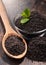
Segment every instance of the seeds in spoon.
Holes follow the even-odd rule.
[[[15,56],[22,54],[25,50],[25,45],[22,40],[22,39],[14,35],[13,35],[11,36],[10,36],[6,39],[5,44],[5,46],[8,52],[13,55],[17,55]]]

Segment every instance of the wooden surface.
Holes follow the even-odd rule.
[[[4,27],[1,21],[0,22],[0,65],[46,65],[46,62],[39,62],[41,61],[37,62],[39,61],[33,61],[26,58],[28,57],[25,57],[25,58],[18,61],[19,60],[12,59],[7,56],[6,55],[3,50],[2,47],[1,43],[2,41],[3,36],[5,31],[4,32]],[[8,15],[10,20],[11,20],[11,23],[13,21],[14,17],[15,16],[21,13],[24,8],[29,7],[31,9],[32,9],[34,2],[34,0],[3,0],[4,4],[6,8],[7,12]]]

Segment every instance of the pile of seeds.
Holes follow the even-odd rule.
[[[32,59],[33,60],[37,60],[42,61],[40,60],[45,61],[46,59],[46,37],[34,37],[36,38],[32,38],[28,45],[28,53],[27,54],[28,58]]]
[[[12,35],[8,37],[5,42],[5,46],[8,52],[12,54],[13,55],[17,55],[15,56],[22,54],[23,53],[25,49],[25,45],[22,41],[22,39],[14,35]]]

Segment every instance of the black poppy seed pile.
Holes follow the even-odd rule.
[[[36,11],[32,11],[31,14],[29,22],[22,25],[20,22],[20,19],[21,21],[22,17],[18,18],[15,22],[15,25],[22,30],[27,32],[30,33],[42,30],[45,28],[46,28],[46,20],[43,16],[39,15],[41,14]]]
[[[15,56],[22,54],[25,50],[25,45],[21,38],[18,37],[14,35],[12,35],[8,37],[5,42],[5,46],[8,52],[13,55],[17,55]]]
[[[43,37],[38,37],[32,38],[28,45],[28,50],[27,57],[33,60],[44,61],[46,61],[46,37],[45,36]]]

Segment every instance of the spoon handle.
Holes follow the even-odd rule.
[[[2,2],[2,0],[0,0],[0,15],[3,21],[3,23],[5,27],[6,31],[10,31],[8,30],[11,29],[11,26],[10,26],[8,17],[6,11]]]

